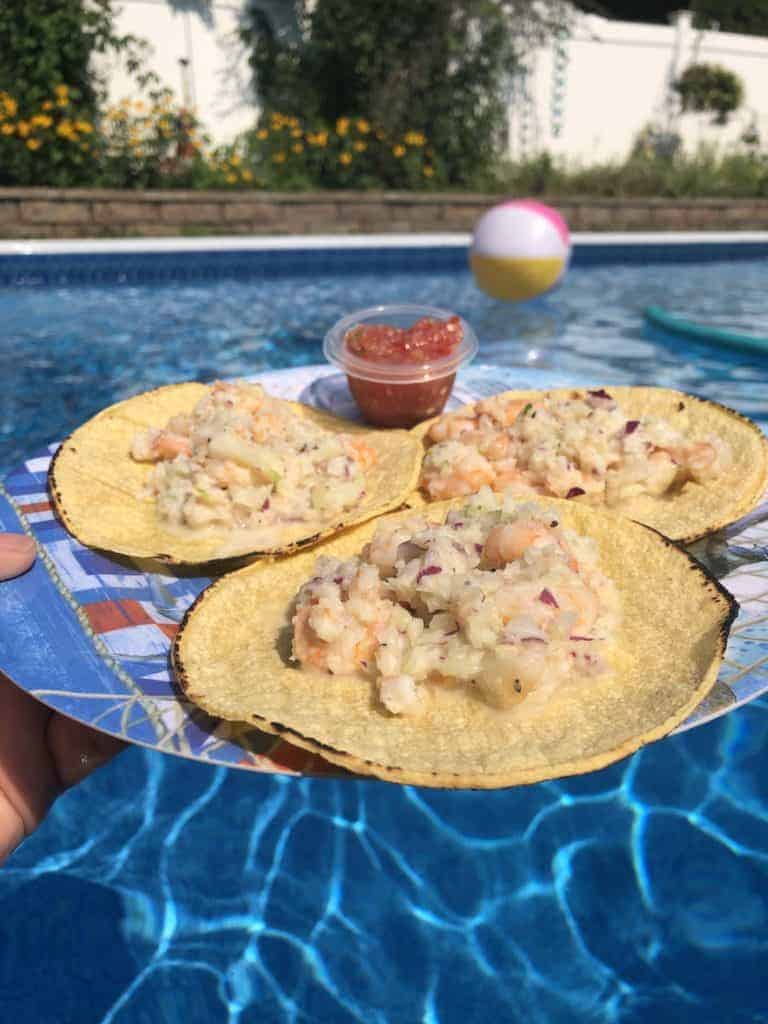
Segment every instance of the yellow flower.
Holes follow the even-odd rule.
[[[49,111],[53,109],[54,105],[52,101],[48,100],[42,104],[42,110]]]
[[[43,141],[31,138],[26,141],[27,148],[33,151],[41,147]]]
[[[226,183],[233,184],[237,183],[238,179],[236,175],[232,173],[226,174]]]
[[[281,151],[273,155],[273,162],[280,164],[285,162],[286,158],[285,152]]]
[[[262,140],[268,138],[269,134],[268,129],[260,129],[256,134],[257,138]]]
[[[253,179],[253,173],[248,169],[244,169],[241,173],[242,179],[247,182],[251,182]]]
[[[25,138],[29,135],[32,129],[29,123],[25,121],[19,121],[17,127],[18,133],[20,137]]]
[[[352,155],[347,152],[343,152],[339,158],[340,162],[344,165],[349,165],[352,161]]]
[[[357,119],[356,126],[359,132],[366,134],[370,131],[370,124],[364,119]]]
[[[395,157],[400,158],[405,155],[406,151],[405,147],[398,144],[391,149]]]
[[[320,147],[325,147],[327,143],[328,137],[328,133],[324,131],[320,131],[316,136],[317,145]]]
[[[410,131],[404,135],[404,140],[408,145],[419,146],[424,144],[426,140],[422,133]]]
[[[2,99],[6,114],[10,117],[15,117],[18,111],[18,106],[17,101],[7,94],[3,94]]]
[[[336,122],[336,130],[339,135],[345,135],[348,130],[350,122],[349,118],[339,118]]]
[[[15,131],[15,125],[7,123],[3,123],[0,127],[0,132],[5,135],[12,135]]]
[[[53,121],[51,117],[43,114],[39,114],[31,117],[31,124],[37,126],[44,128],[48,128],[52,125]]]
[[[293,152],[297,154],[303,153],[304,148],[303,144],[299,143],[295,143],[292,147]]]
[[[357,140],[354,144],[354,149],[359,152],[364,152],[367,148],[367,143],[361,140]]]
[[[90,122],[85,121],[81,120],[76,120],[74,124],[76,130],[84,134],[89,134],[93,132],[93,127]]]
[[[54,92],[58,99],[65,99],[68,95],[69,89],[66,84],[59,84],[54,87]]]
[[[60,97],[57,101],[57,106],[62,108],[69,105],[69,101],[67,97]]]
[[[72,123],[65,119],[59,123],[56,129],[57,134],[62,137],[72,140],[75,140],[77,136]]]
[[[232,167],[237,167],[241,163],[241,159],[239,155],[233,154],[230,158],[230,163]]]
[[[425,177],[429,177],[430,178],[434,176],[434,168],[430,166],[425,166],[423,169],[423,173]]]
[[[294,128],[291,132],[291,136],[294,138],[301,138],[303,133],[302,133],[301,129],[297,128]]]

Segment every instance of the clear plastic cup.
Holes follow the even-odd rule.
[[[477,352],[478,342],[474,332],[467,322],[459,318],[463,336],[455,349],[447,356],[427,362],[386,362],[370,360],[349,351],[345,343],[348,332],[359,325],[381,325],[408,328],[423,317],[444,321],[456,315],[448,310],[416,304],[374,306],[348,315],[337,322],[325,336],[323,350],[328,361],[346,374],[350,390],[365,420],[372,425],[386,427],[410,427],[441,412],[452,390],[457,370],[471,360]]]

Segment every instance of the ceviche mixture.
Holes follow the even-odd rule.
[[[156,497],[158,513],[168,524],[195,529],[213,526],[251,528],[298,522],[321,520],[356,505],[366,493],[365,470],[375,462],[376,452],[358,436],[332,433],[297,415],[288,402],[269,396],[259,384],[216,382],[190,413],[173,416],[163,430],[151,429],[135,436],[130,453],[135,460],[157,463],[148,481],[149,492]]]
[[[414,714],[424,709],[427,696],[440,687],[465,687],[486,703],[502,710],[515,704],[535,688],[551,689],[567,680],[583,680],[607,671],[607,650],[620,618],[618,597],[613,582],[600,571],[595,542],[560,525],[557,512],[533,503],[520,504],[510,495],[500,497],[485,486],[464,508],[450,510],[444,523],[436,525],[420,514],[381,523],[360,556],[344,560],[322,555],[315,564],[315,575],[299,589],[293,621],[293,657],[303,665],[335,674],[359,673],[376,681],[381,704],[392,714]]]
[[[421,487],[430,499],[439,500],[473,493],[485,484],[498,491],[513,488],[516,494],[534,493],[611,505],[642,495],[659,496],[691,480],[702,483],[716,478],[731,466],[732,454],[728,444],[714,435],[693,443],[665,420],[652,417],[629,418],[610,394],[601,388],[566,399],[545,398],[526,402],[497,396],[478,402],[468,410],[445,415],[433,424],[427,436],[428,449],[422,468]]]

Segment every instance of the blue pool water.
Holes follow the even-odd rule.
[[[624,762],[586,777],[493,793],[442,792],[363,781],[299,780],[217,769],[133,748],[59,801],[47,821],[0,872],[0,1020],[55,1024],[191,1024],[273,1022],[473,1024],[483,1022],[684,1022],[752,1024],[768,1020],[768,759],[768,702],[761,700],[706,726],[654,745]],[[768,358],[667,340],[643,327],[641,309],[652,302],[701,320],[718,317],[736,327],[768,326],[766,263],[756,260],[575,267],[557,293],[511,312],[481,296],[463,269],[364,269],[358,273],[287,273],[196,281],[0,288],[0,356],[5,394],[0,409],[0,472],[116,399],[172,380],[234,375],[319,361],[322,333],[341,313],[376,302],[413,300],[448,306],[471,320],[482,340],[480,359],[512,367],[533,364],[610,383],[655,383],[684,388],[726,402],[768,424]]]

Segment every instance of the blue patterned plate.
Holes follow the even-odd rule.
[[[0,586],[0,669],[37,699],[73,718],[138,744],[197,760],[267,772],[298,774],[337,774],[341,770],[277,738],[254,729],[212,719],[175,695],[169,667],[169,647],[185,611],[210,580],[149,572],[139,564],[113,560],[78,543],[62,527],[52,512],[46,488],[46,472],[56,444],[28,459],[0,485],[0,531],[25,531],[36,539],[40,556],[30,573]],[[724,583],[741,603],[719,678],[709,696],[679,729],[700,725],[768,691],[768,504],[739,523],[693,546],[693,551]],[[264,374],[258,377],[273,394],[314,404],[353,419],[357,413],[343,377],[325,367],[309,367]],[[460,374],[451,401],[453,407],[506,388],[552,387],[595,383],[539,369],[474,366]]]

